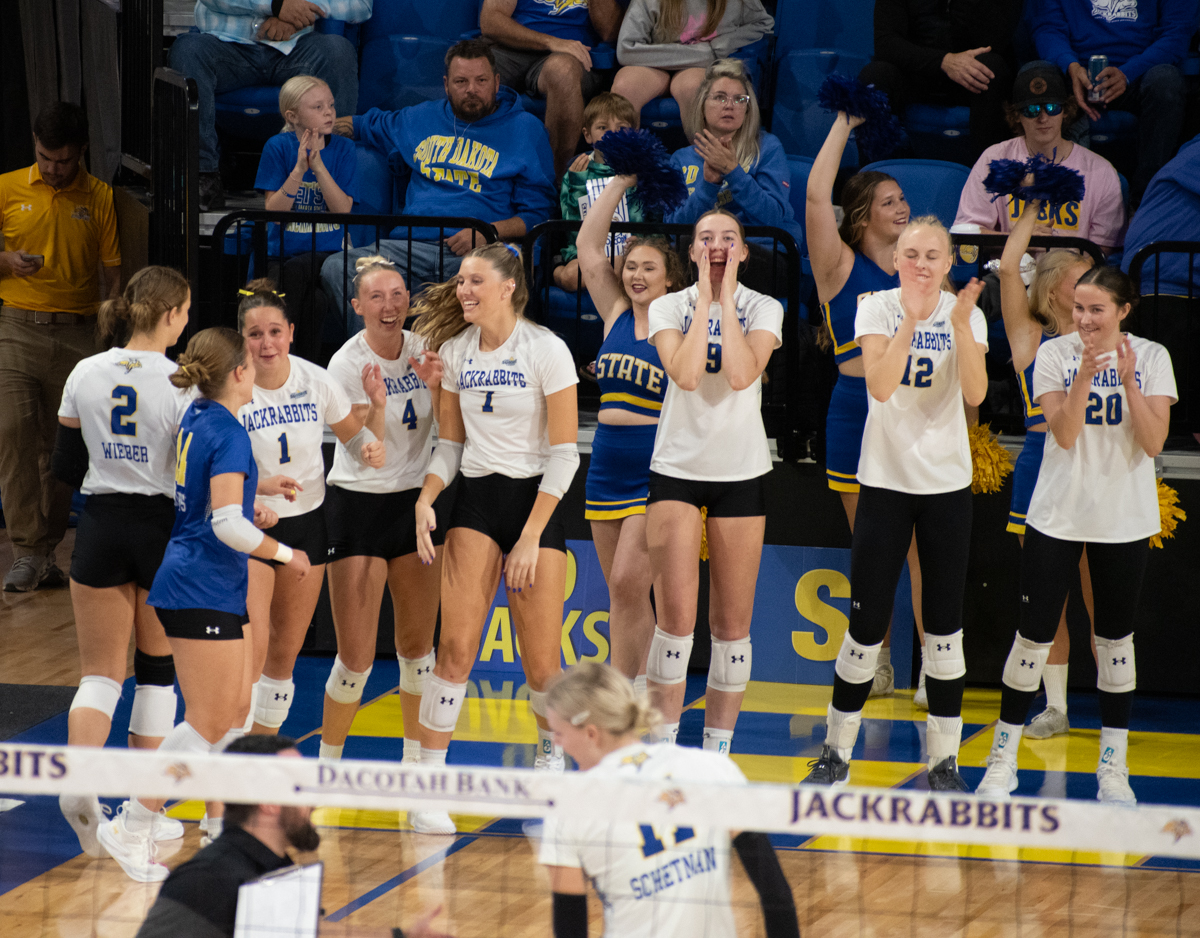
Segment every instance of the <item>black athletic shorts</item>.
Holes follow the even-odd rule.
[[[516,49],[493,43],[492,50],[496,63],[496,69],[502,83],[534,98],[543,98],[544,94],[538,88],[541,71],[551,53],[540,50]],[[604,79],[601,70],[594,68],[581,74],[580,88],[584,101],[588,100],[604,89]]]
[[[79,584],[95,588],[107,588],[134,582],[143,589],[150,590],[170,538],[175,516],[173,500],[162,495],[118,494],[93,494],[88,497],[78,522],[75,548],[71,560],[70,577]]]
[[[730,517],[757,517],[766,515],[763,476],[746,480],[730,481],[704,481],[681,479],[650,471],[648,505],[660,501],[680,501],[706,510],[709,518]]]
[[[235,640],[244,638],[243,626],[250,621],[247,615],[239,615],[223,611],[199,608],[181,609],[156,608],[157,614],[167,636],[171,638],[210,640]]]
[[[449,521],[449,528],[463,527],[478,531],[490,537],[500,548],[503,554],[509,554],[520,537],[537,497],[541,476],[524,479],[516,479],[494,473],[473,478],[459,474],[458,481],[459,487]],[[539,543],[540,547],[566,552],[565,530],[561,518],[561,500],[543,531]]]
[[[311,565],[317,565],[326,563],[327,545],[326,519],[323,505],[301,515],[282,518],[272,528],[264,530],[264,534],[296,550],[305,551]],[[274,567],[283,565],[272,559],[263,559],[251,555],[251,560]]]
[[[415,505],[420,493],[418,488],[383,494],[358,492],[331,485],[327,487],[324,505],[328,533],[327,562],[353,556],[372,556],[390,560],[416,552]],[[438,525],[431,535],[435,546],[443,543],[446,526],[442,506],[445,501],[444,493],[433,503]]]

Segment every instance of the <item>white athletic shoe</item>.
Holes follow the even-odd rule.
[[[917,708],[928,711],[929,707],[926,689],[926,683],[924,667],[922,666],[919,675],[918,687],[914,694],[913,703]]]
[[[868,698],[872,698],[892,695],[894,691],[894,670],[892,664],[883,664],[877,666]]]
[[[116,860],[129,877],[137,882],[148,883],[163,882],[170,872],[167,867],[155,861],[155,845],[148,834],[131,834],[125,827],[125,805],[118,809],[116,817],[100,826],[97,831],[98,840],[108,852],[111,857]]]
[[[1010,795],[1018,786],[1017,767],[1015,762],[1007,758],[989,753],[987,761],[987,769],[975,793],[980,796],[990,798],[1008,799]]]
[[[565,771],[565,757],[560,753],[556,755],[547,755],[539,753],[535,758],[534,771],[547,772],[554,774],[563,774]]]
[[[1131,807],[1137,805],[1136,797],[1128,782],[1128,767],[1109,764],[1099,765],[1097,772],[1099,788],[1097,796],[1098,801],[1105,803]]]
[[[158,816],[154,819],[151,831],[151,837],[156,842],[167,842],[182,839],[185,833],[184,825],[179,820],[166,816],[165,808],[160,810]]]
[[[59,799],[60,810],[76,834],[83,852],[89,857],[102,858],[110,856],[107,851],[97,838],[97,829],[106,822],[107,807],[100,804],[98,798],[94,796],[61,795]]]
[[[1044,739],[1068,733],[1070,729],[1066,713],[1055,707],[1048,707],[1044,711],[1037,715],[1023,731],[1023,737],[1037,739]]]
[[[409,810],[408,815],[409,824],[416,833],[439,835],[452,835],[457,833],[456,826],[447,812]]]

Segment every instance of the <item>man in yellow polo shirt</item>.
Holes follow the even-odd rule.
[[[51,477],[50,463],[64,383],[78,360],[96,353],[95,322],[99,301],[118,295],[121,263],[112,190],[81,166],[89,135],[85,111],[76,105],[60,102],[45,107],[33,124],[36,165],[0,175],[0,228],[4,249],[0,254],[0,458],[0,497],[16,560],[3,581],[5,592],[65,585],[66,577],[56,565],[54,551],[66,531],[71,491]]]

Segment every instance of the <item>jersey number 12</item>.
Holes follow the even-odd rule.
[[[912,369],[913,359],[909,356],[901,384],[918,388],[929,388],[932,382],[933,362],[931,358],[923,357],[917,359],[917,371],[911,375],[912,379],[910,383],[910,373]]]

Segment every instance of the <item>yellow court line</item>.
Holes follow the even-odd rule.
[[[801,849],[836,852],[871,853],[903,856],[920,856],[1087,865],[1096,866],[1130,867],[1139,865],[1146,858],[1140,855],[1111,852],[1091,852],[1029,848],[1001,845],[988,846],[965,844],[908,842],[832,836],[820,836],[804,843]]]
[[[1200,780],[1200,735],[1150,732],[1130,732],[1127,759],[1130,773],[1136,775]],[[1065,735],[1043,740],[1022,738],[1018,755],[1018,769],[1065,772],[1096,773],[1099,753],[1099,730],[1075,729]],[[992,741],[991,731],[979,733],[961,746],[959,758],[960,765],[984,767]]]

